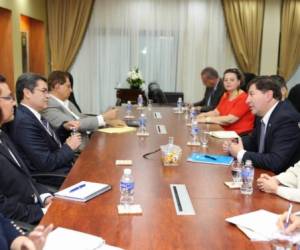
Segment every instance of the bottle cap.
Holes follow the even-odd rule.
[[[123,173],[127,175],[130,175],[132,172],[132,170],[128,168],[124,169],[124,172]]]
[[[245,163],[245,165],[249,165],[248,166],[252,165],[252,161],[250,160],[246,160]]]

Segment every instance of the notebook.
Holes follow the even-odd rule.
[[[82,181],[80,182],[60,191],[55,193],[55,197],[71,200],[83,202],[85,202],[93,198],[98,195],[103,193],[111,189],[111,186],[107,184],[88,182],[86,181]]]
[[[199,163],[214,164],[223,165],[227,165],[227,166],[231,165],[234,159],[234,158],[230,156],[220,155],[210,154],[206,154],[194,152],[189,157],[188,155],[187,161]]]

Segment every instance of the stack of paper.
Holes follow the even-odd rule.
[[[121,250],[121,248],[114,247],[106,244],[104,240],[100,237],[84,233],[77,231],[59,227],[49,234],[45,245],[43,250],[64,250],[68,249],[77,250]]]
[[[300,232],[298,231],[291,235],[285,235],[281,233],[276,224],[278,219],[279,215],[265,210],[259,210],[245,214],[225,219],[226,221],[234,224],[242,231],[252,240],[261,241],[268,241],[274,239],[280,239],[292,241],[294,244],[300,240]]]
[[[210,135],[217,138],[224,139],[238,138],[239,137],[237,133],[234,131],[212,131],[208,132],[209,134]]]
[[[107,133],[111,134],[115,134],[126,133],[136,131],[136,128],[132,127],[129,127],[125,126],[123,127],[116,127],[106,128],[98,129],[99,132]]]
[[[78,201],[85,202],[102,193],[107,191],[111,189],[111,186],[107,184],[89,182],[85,181],[82,181],[65,189],[55,193],[55,196],[60,198]]]

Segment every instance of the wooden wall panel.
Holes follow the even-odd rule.
[[[0,37],[1,35],[0,44],[0,74],[4,75],[6,77],[8,85],[9,85],[12,90],[14,90],[14,72],[13,65],[12,35],[12,24],[11,11],[8,10],[3,8],[0,8]]]
[[[45,57],[46,59],[45,50],[45,31],[44,22],[40,21],[30,18],[29,21],[29,68],[31,72],[39,73],[40,74],[45,75]]]

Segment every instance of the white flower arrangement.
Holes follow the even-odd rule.
[[[142,84],[146,81],[144,81],[141,73],[138,68],[136,68],[128,72],[128,74],[127,81],[131,88],[140,88]]]

